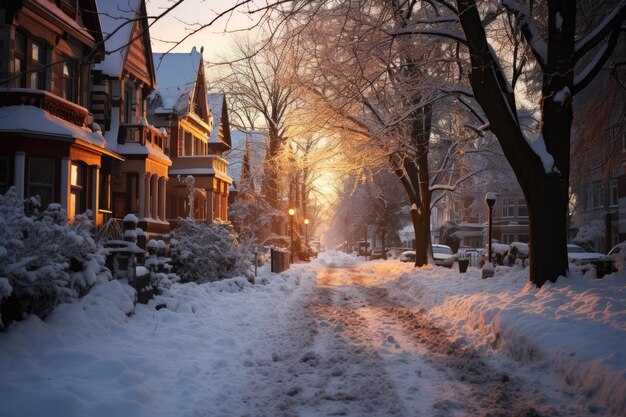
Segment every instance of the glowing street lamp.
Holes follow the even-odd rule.
[[[308,229],[309,219],[307,218],[304,219],[305,229],[305,244],[308,245]]]
[[[290,233],[291,237],[290,242],[290,249],[291,255],[290,253],[291,263],[295,262],[294,261],[294,248],[293,241],[294,243],[293,225],[293,221],[295,213],[296,212],[294,208],[289,208],[288,213],[290,217]]]

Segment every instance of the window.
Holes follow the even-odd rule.
[[[616,179],[612,179],[610,183],[610,187],[609,204],[610,206],[614,206],[618,205],[618,182]]]
[[[100,186],[99,209],[106,210],[111,210],[111,174],[107,173],[101,171],[100,176]]]
[[[76,89],[75,85],[76,81],[76,63],[72,60],[66,59],[61,66],[60,83],[61,97],[67,100],[72,101],[76,101],[76,95],[75,93]]]
[[[74,162],[71,166],[70,181],[71,188],[69,208],[67,217],[72,218],[77,214],[83,213],[86,209],[85,198],[85,188],[86,182],[85,178],[86,172],[85,166]]]
[[[520,234],[518,237],[518,241],[524,243],[529,243],[529,235],[527,234]]]
[[[30,80],[29,87],[32,88],[44,90],[46,89],[46,76],[47,54],[46,48],[42,45],[35,42],[30,42],[30,57],[32,65],[29,75]]]
[[[14,60],[14,75],[16,76],[14,85],[17,87],[26,87],[26,76],[25,72],[27,68],[26,61],[26,38],[24,34],[20,32],[16,32],[15,37]]]
[[[528,217],[528,211],[525,199],[522,198],[517,200],[517,216],[520,217]]]
[[[135,92],[133,86],[127,81],[124,88],[124,122],[130,124],[134,123],[134,113],[133,113],[135,106],[135,95],[134,97]]]
[[[184,146],[185,150],[184,151],[184,155],[191,156],[193,155],[193,137],[190,132],[185,132],[184,135]]]
[[[0,194],[4,193],[8,190],[9,186],[9,162],[8,158],[0,158]]]
[[[22,32],[16,31],[14,42],[13,69],[13,73],[16,78],[14,84],[17,87],[31,88],[44,90],[48,88],[48,83],[47,79],[49,59],[49,50],[45,45],[29,38]]]
[[[516,201],[513,199],[505,199],[504,201],[503,199],[502,210],[502,217],[515,217]]]
[[[54,160],[41,158],[29,158],[28,163],[28,196],[39,196],[40,198],[42,208],[47,207],[53,200],[54,171],[55,165]]]
[[[602,187],[600,183],[594,183],[593,186],[593,198],[592,200],[593,208],[603,207],[603,192]]]

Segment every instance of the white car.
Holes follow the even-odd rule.
[[[434,261],[435,265],[451,268],[455,261],[456,261],[456,257],[452,250],[449,246],[440,244],[433,244],[432,247]]]
[[[590,263],[601,259],[605,257],[605,255],[601,253],[593,252],[587,252],[581,247],[577,245],[573,244],[567,244],[567,248],[568,258],[569,262],[573,264],[582,265]]]
[[[412,250],[408,250],[410,251],[405,251],[401,253],[400,257],[400,261],[403,262],[412,262],[414,263],[416,259],[416,252]]]

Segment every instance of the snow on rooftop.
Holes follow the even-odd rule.
[[[113,77],[120,77],[132,29],[139,10],[140,0],[97,0],[97,4],[105,45],[106,55],[103,61],[95,65],[95,69],[100,70],[106,75]]]
[[[27,105],[22,106],[12,106],[0,107],[0,132],[13,132],[36,133],[59,137],[60,138],[71,138],[78,139],[101,148],[106,148],[105,140],[100,132],[93,132],[86,127],[80,127],[54,116],[38,107]]]
[[[151,94],[149,99],[155,100],[157,96],[161,98],[161,107],[155,110],[156,113],[168,113],[175,112],[180,114],[187,113],[190,99],[192,95],[201,61],[202,61],[202,55],[194,46],[189,53],[153,53],[153,59],[155,67],[157,88]]]

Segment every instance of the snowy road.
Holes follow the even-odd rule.
[[[453,345],[445,336],[445,332],[431,324],[424,315],[424,310],[415,305],[408,307],[396,297],[391,296],[382,277],[353,267],[349,264],[332,264],[318,272],[315,287],[305,305],[295,307],[290,313],[289,325],[280,332],[267,336],[273,338],[275,350],[268,361],[249,362],[251,382],[245,400],[249,407],[248,417],[282,416],[286,417],[343,416],[510,416],[521,417],[544,416],[582,416],[588,414],[567,405],[572,399],[557,392],[546,394],[522,379],[490,365],[473,350]]]

